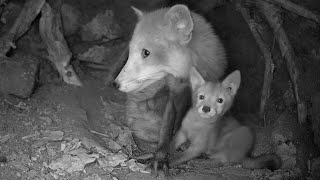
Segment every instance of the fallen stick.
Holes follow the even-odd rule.
[[[301,16],[312,20],[318,23],[320,23],[320,15],[318,15],[307,9],[306,8],[296,4],[288,0],[264,0],[264,1],[278,5],[289,11],[294,12],[296,14]]]
[[[48,3],[45,3],[42,9],[42,16],[40,19],[39,27],[40,31],[40,35],[45,45],[46,45],[49,56],[48,58],[53,62],[60,75],[66,83],[78,86],[82,86],[82,84],[78,77],[73,68],[69,63],[72,56],[72,54],[69,49],[66,41],[61,31],[62,27],[61,19],[61,15],[59,11],[55,9],[52,9]]]
[[[270,3],[260,0],[256,2],[258,6],[259,7],[273,30],[276,39],[279,45],[282,55],[286,60],[287,68],[292,82],[296,100],[297,104],[298,116],[298,120],[300,124],[304,123],[306,122],[307,112],[307,108],[305,102],[301,99],[300,92],[301,89],[299,81],[299,70],[297,62],[296,63],[297,58],[293,49],[290,43],[283,27],[282,27],[280,14],[279,12],[280,10],[274,5]]]
[[[0,39],[0,56],[4,57],[8,53],[11,48],[15,48],[14,44],[12,43],[15,41],[19,38],[25,33],[26,33],[29,28],[31,24],[38,15],[40,12],[45,2],[45,0],[27,0],[22,10],[9,31],[9,32]]]
[[[271,84],[273,77],[274,65],[271,53],[269,50],[267,45],[265,44],[256,28],[257,24],[251,19],[249,15],[249,11],[246,8],[242,7],[239,3],[238,7],[244,20],[245,20],[248,25],[251,32],[254,38],[257,43],[260,50],[264,57],[265,61],[264,81],[263,84],[262,93],[260,103],[260,109],[259,114],[261,119],[264,119],[264,125],[266,126],[267,124],[264,117],[265,113],[265,109],[266,103],[270,95]]]

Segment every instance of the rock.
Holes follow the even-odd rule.
[[[17,160],[18,161],[14,161],[10,163],[11,165],[20,170],[23,172],[26,172],[30,169],[24,165],[23,164],[23,163]]]
[[[59,131],[54,131],[46,130],[41,133],[42,134],[42,138],[43,140],[54,141],[61,141],[63,137],[64,133],[65,132]]]
[[[297,152],[296,148],[292,142],[288,143],[283,143],[279,145],[278,146],[276,152],[280,157],[283,163],[281,168],[286,169],[290,169],[295,167],[296,163],[296,152]]]
[[[103,43],[81,43],[77,44],[72,47],[72,52],[76,55],[79,60],[99,64],[105,64],[111,67],[110,64],[114,64],[116,62],[113,60],[117,60],[125,49],[128,43],[129,42],[125,39],[118,39],[116,40]]]
[[[101,64],[109,52],[111,50],[101,46],[96,45],[88,49],[88,51],[84,52],[85,53],[79,55],[78,58],[79,60],[83,61],[87,61],[96,63],[100,63]]]
[[[114,14],[112,10],[107,10],[103,13],[96,15],[90,22],[83,26],[80,33],[82,42],[83,41],[92,41],[104,39],[109,40],[115,39],[121,36],[121,29],[119,25],[115,22],[114,18]]]
[[[320,149],[320,93],[318,93],[312,97],[312,126],[314,137],[314,142]]]
[[[314,159],[311,166],[311,173],[315,180],[316,179],[320,179],[320,157],[319,157],[315,159]]]
[[[54,161],[49,164],[49,168],[53,170],[62,170],[67,172],[70,173],[78,171],[83,171],[86,164],[88,164],[94,162],[100,156],[97,154],[92,154],[88,151],[82,148],[81,148],[74,150],[67,153],[68,154],[63,155],[63,157],[58,159]]]
[[[5,156],[0,156],[0,163],[7,163],[8,160],[7,159]]]
[[[126,155],[122,153],[118,153],[116,154],[109,154],[108,156],[102,157],[98,159],[98,165],[104,169],[110,171],[112,171],[115,166],[119,166],[118,165],[123,163],[128,159],[127,155]]]
[[[2,136],[0,134],[0,144],[4,144],[6,142],[14,136],[13,134],[9,134]]]
[[[86,180],[102,180],[102,179],[98,174],[94,174],[85,178],[83,179]]]
[[[27,172],[26,175],[28,179],[34,179],[37,174],[37,171],[33,170],[31,170]]]
[[[10,32],[9,31],[15,22],[15,20],[18,16],[22,9],[23,5],[22,3],[12,2],[8,2],[8,3],[5,7],[4,5],[4,9],[2,12],[1,17],[1,21],[3,24],[1,25],[0,34],[2,35],[8,32]]]
[[[64,34],[65,36],[69,36],[75,33],[80,27],[80,20],[81,14],[79,10],[74,7],[67,4],[63,4],[61,7],[61,11],[62,19]]]
[[[6,94],[10,94],[18,96],[22,98],[26,98],[30,97],[33,92],[37,76],[37,73],[39,69],[39,60],[31,56],[24,56],[20,55],[22,56],[17,56],[9,58],[0,58],[0,93]]]

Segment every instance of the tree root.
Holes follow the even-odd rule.
[[[271,52],[269,51],[268,47],[263,40],[260,35],[257,29],[257,24],[251,19],[249,15],[249,11],[245,8],[238,4],[238,5],[237,9],[240,11],[243,18],[246,22],[247,23],[252,34],[260,50],[264,57],[265,61],[265,66],[264,79],[261,98],[260,105],[260,109],[259,114],[261,119],[264,119],[264,125],[266,126],[267,124],[264,117],[265,113],[265,107],[268,99],[270,95],[271,83],[273,78],[274,64],[272,58]]]
[[[292,2],[288,0],[264,0],[264,1],[278,5],[289,11],[294,12],[296,14],[301,16],[312,20],[318,23],[320,23],[320,15],[318,15],[303,7]]]
[[[60,75],[67,84],[73,84],[71,85],[81,86],[82,84],[74,70],[70,63],[69,65],[72,54],[69,49],[66,41],[61,31],[62,27],[61,20],[61,15],[59,10],[51,8],[49,4],[46,2],[42,9],[42,16],[39,23],[40,35],[45,45],[46,45],[49,56],[48,58],[54,63]]]
[[[256,2],[258,7],[264,15],[270,26],[273,30],[273,32],[278,43],[282,54],[286,60],[287,68],[292,82],[298,109],[298,120],[300,124],[304,123],[306,122],[307,112],[307,108],[305,103],[302,99],[300,93],[301,87],[299,81],[299,76],[300,72],[299,71],[299,67],[297,62],[297,58],[293,49],[290,43],[283,27],[282,28],[282,23],[281,18],[279,12],[280,10],[273,4],[260,0]]]

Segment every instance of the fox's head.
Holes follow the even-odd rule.
[[[235,96],[240,85],[241,79],[240,71],[237,70],[228,75],[222,82],[206,82],[196,69],[193,67],[190,73],[190,81],[192,86],[193,98],[193,107],[196,108],[202,118],[210,118],[217,115],[224,115],[225,112],[229,110],[233,102]]]
[[[190,10],[184,5],[176,5],[168,9],[162,9],[146,14],[135,8],[133,9],[137,15],[139,20],[136,26],[131,40],[129,46],[129,56],[127,62],[117,77],[114,83],[118,86],[120,91],[127,92],[135,92],[140,90],[170,74],[176,77],[183,77],[187,78],[190,68],[192,67],[191,54],[187,46],[192,37],[193,23]]]

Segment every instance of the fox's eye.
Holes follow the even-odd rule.
[[[199,98],[201,100],[203,100],[205,98],[204,95],[200,95]]]
[[[146,50],[147,49],[142,49],[142,56],[143,58],[147,58],[150,54],[150,51]]]
[[[224,99],[221,98],[217,99],[217,102],[221,104],[222,102],[223,104],[223,100]]]

